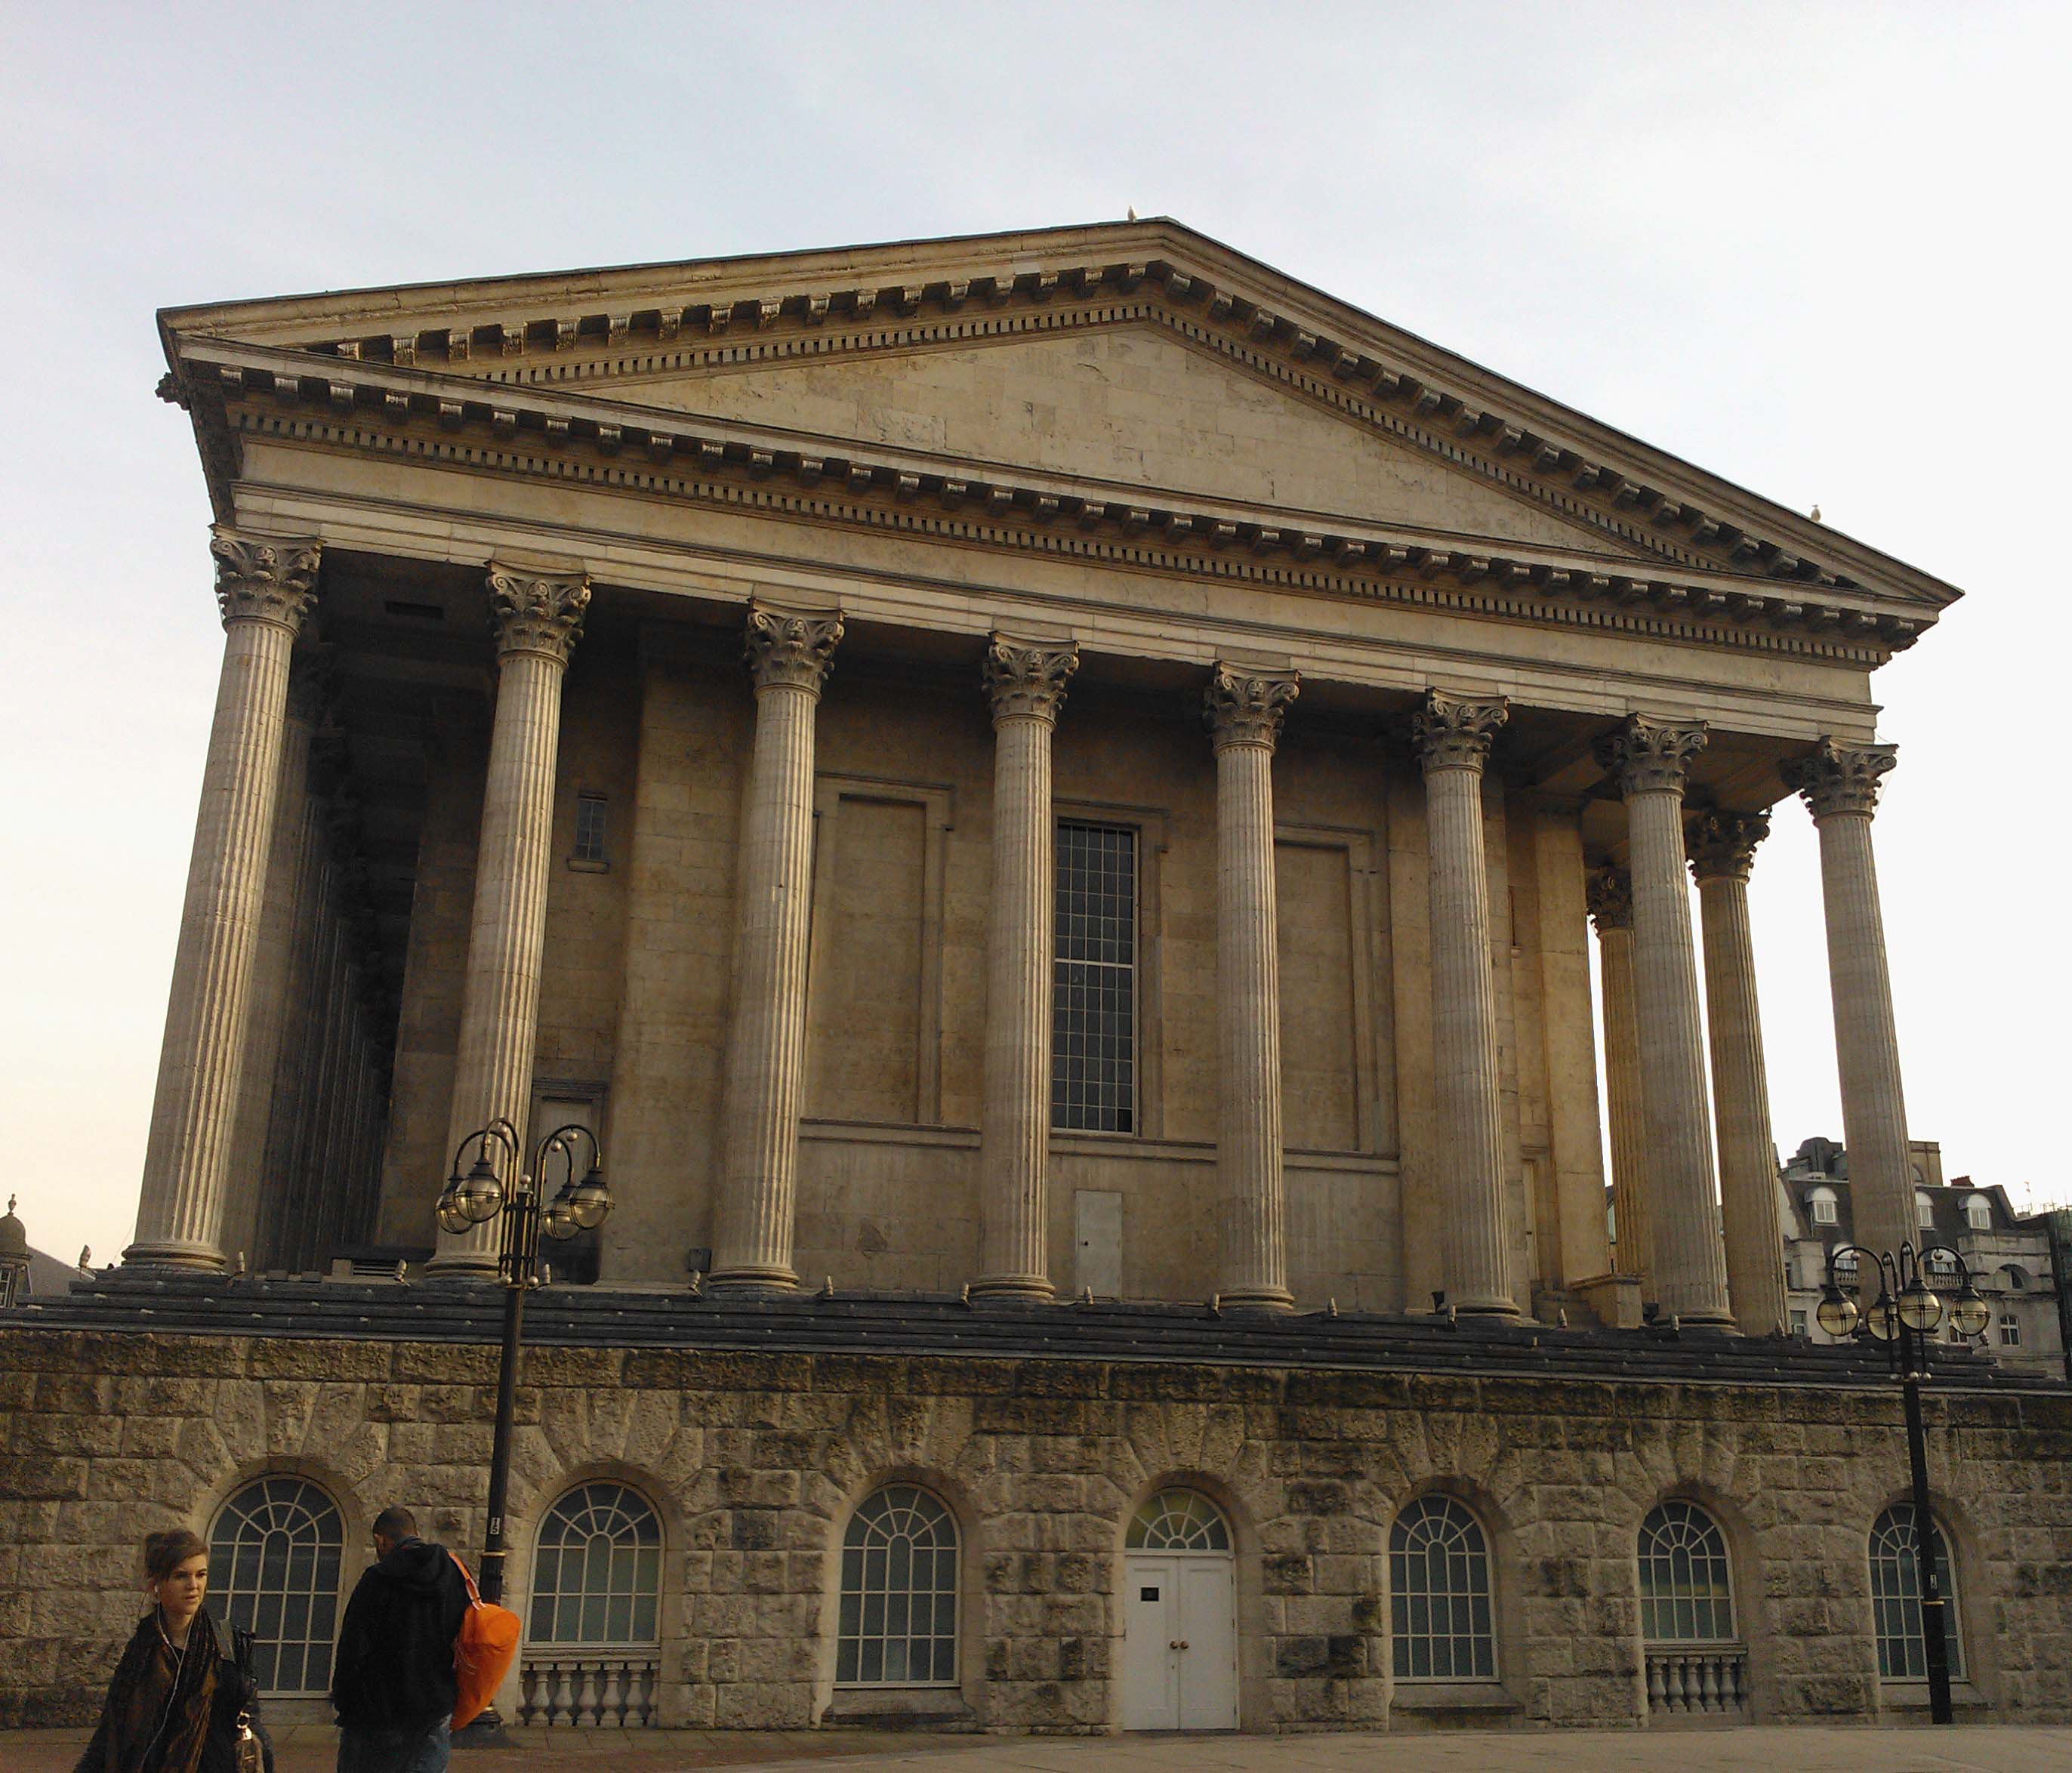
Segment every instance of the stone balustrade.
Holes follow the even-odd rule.
[[[660,1660],[658,1648],[615,1646],[604,1648],[561,1648],[550,1653],[528,1654],[521,1660],[519,1718],[523,1726],[590,1728],[642,1728],[654,1724]]]
[[[1747,1719],[1749,1691],[1746,1647],[1741,1643],[1716,1643],[1691,1645],[1650,1645],[1646,1652],[1648,1709],[1651,1718],[1709,1716],[1725,1721]]]

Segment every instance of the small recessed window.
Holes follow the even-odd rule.
[[[599,868],[606,862],[606,797],[601,794],[579,792],[576,798],[576,818],[572,862]]]
[[[2016,1348],[2021,1345],[2021,1335],[2019,1318],[2012,1312],[2003,1312],[2000,1318],[2000,1339],[2001,1346]]]
[[[1803,1309],[1792,1309],[1790,1313],[1791,1335],[1805,1339],[1809,1337],[1808,1313]]]

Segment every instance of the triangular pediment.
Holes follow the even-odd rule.
[[[1265,380],[1147,321],[1003,336],[948,345],[823,353],[653,374],[617,375],[588,385],[594,396],[873,446],[883,446],[1142,491],[1148,501],[1214,501],[1373,524],[1443,541],[1568,549],[1603,548],[1604,537]]]
[[[580,439],[636,434],[648,413],[766,428],[769,438],[726,442],[750,463],[864,453],[908,451],[911,462],[846,463],[846,478],[959,487],[968,463],[992,500],[1138,521],[1133,506],[1186,507],[1190,532],[1308,547],[1311,529],[1368,528],[1368,558],[1457,553],[1516,555],[1506,572],[1668,574],[1701,582],[1701,596],[1768,621],[1819,604],[1840,621],[1919,626],[1959,594],[1953,586],[1482,368],[1165,217],[1141,221],[228,303],[161,315],[177,395],[190,351],[230,343],[358,365],[314,397],[447,413]],[[484,387],[483,413],[437,385],[455,381]],[[1001,484],[1014,471],[1051,479],[1048,487]],[[253,372],[277,388],[283,370],[255,357]],[[1613,585],[1613,596],[1675,594]]]

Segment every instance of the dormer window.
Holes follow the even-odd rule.
[[[1992,1222],[1992,1207],[1990,1198],[1982,1194],[1974,1194],[1966,1201],[1964,1211],[1967,1225],[1971,1229],[1977,1231],[1991,1230]]]
[[[1934,1203],[1930,1195],[1924,1191],[1916,1191],[1915,1198],[1918,1226],[1923,1230],[1933,1229],[1934,1223]]]
[[[1811,1221],[1816,1224],[1832,1225],[1837,1223],[1837,1197],[1832,1190],[1824,1187],[1817,1187],[1811,1191],[1807,1198]]]

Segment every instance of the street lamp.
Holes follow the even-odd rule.
[[[1928,1282],[1927,1265],[1930,1256],[1947,1257],[1959,1279],[1959,1290],[1947,1312],[1953,1328],[1967,1339],[1983,1334],[1991,1315],[1961,1256],[1946,1245],[1901,1244],[1897,1255],[1873,1251],[1856,1244],[1840,1244],[1829,1253],[1826,1282],[1815,1316],[1823,1331],[1840,1340],[1859,1328],[1859,1308],[1836,1282],[1837,1260],[1845,1253],[1875,1263],[1880,1286],[1876,1301],[1862,1314],[1861,1329],[1885,1347],[1894,1372],[1902,1382],[1912,1488],[1918,1582],[1933,1723],[1953,1723],[1945,1613],[1934,1565],[1920,1385],[1928,1374],[1931,1335],[1945,1318],[1945,1302]]]
[[[524,1302],[527,1292],[540,1284],[539,1258],[541,1232],[559,1241],[600,1225],[614,1205],[603,1176],[601,1150],[592,1131],[579,1124],[567,1124],[542,1137],[529,1166],[508,1184],[500,1174],[493,1151],[509,1166],[522,1164],[524,1149],[511,1122],[500,1117],[462,1140],[435,1210],[438,1224],[449,1233],[461,1234],[501,1214],[498,1277],[505,1290],[504,1318],[485,1537],[479,1586],[483,1600],[500,1602],[504,1586],[504,1528],[517,1373],[521,1351]],[[548,1164],[558,1155],[564,1170],[561,1187],[549,1199],[545,1195]],[[578,1180],[576,1154],[579,1141],[587,1142],[590,1162]],[[461,1162],[471,1146],[475,1160],[463,1176]]]

